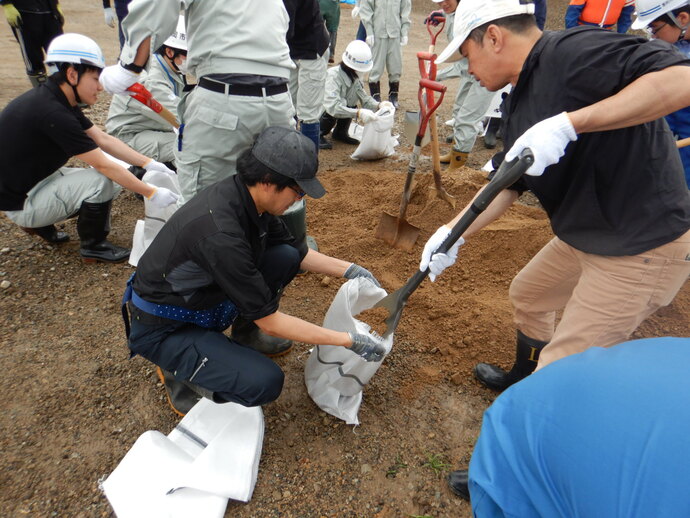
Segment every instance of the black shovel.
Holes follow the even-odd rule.
[[[454,226],[448,236],[438,248],[435,253],[446,253],[474,221],[487,207],[501,191],[515,183],[534,162],[534,158],[531,149],[527,148],[521,152],[519,157],[509,162],[504,161],[499,168],[492,180],[487,184],[482,192],[473,202],[468,210]],[[391,335],[397,327],[408,298],[429,274],[431,270],[427,269],[423,271],[418,270],[406,283],[403,287],[388,295],[377,303],[374,307],[382,307],[387,309],[389,314],[385,321],[386,329],[383,335],[384,339]]]

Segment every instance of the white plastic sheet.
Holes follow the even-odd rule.
[[[305,367],[305,381],[309,395],[322,410],[343,420],[348,424],[359,424],[358,411],[361,404],[363,387],[368,383],[383,362],[368,362],[355,353],[343,347],[328,345],[320,345],[313,348]],[[357,333],[367,333],[371,330],[369,325],[353,317],[372,307],[387,294],[384,289],[376,287],[369,279],[357,278],[350,280],[341,287],[326,314],[323,326],[334,330]],[[392,334],[385,340],[386,354],[390,352],[393,342]]]
[[[145,211],[145,219],[136,221],[133,237],[132,248],[129,258],[129,263],[134,266],[137,266],[139,260],[162,227],[177,209],[179,207],[174,203],[164,208],[160,208],[153,205],[149,200],[144,199]],[[151,171],[144,174],[142,181],[156,187],[163,187],[168,189],[176,194],[180,194],[180,188],[177,176],[158,171]]]
[[[375,160],[388,157],[395,153],[395,148],[398,144],[398,139],[390,134],[394,123],[395,109],[391,110],[386,108],[381,108],[376,112],[378,119],[364,125],[359,145],[351,156],[351,158],[361,160]]]
[[[114,471],[101,485],[118,518],[190,518],[223,518],[228,498],[245,502],[250,501],[256,482],[264,432],[263,414],[260,407],[247,408],[234,403],[216,404],[204,398],[190,411],[167,437],[156,430],[145,432],[136,442]]]

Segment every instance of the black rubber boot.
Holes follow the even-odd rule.
[[[54,225],[48,225],[48,226],[32,228],[24,227],[19,227],[30,235],[36,235],[51,244],[60,244],[69,241],[70,237],[66,232],[58,231]]]
[[[37,74],[28,74],[28,77],[31,84],[34,88],[46,82],[47,78],[47,77],[45,72],[40,72]]]
[[[499,367],[490,364],[480,363],[475,366],[474,373],[476,378],[486,386],[491,389],[497,391],[502,391],[517,382],[525,378],[535,370],[541,350],[546,346],[548,342],[538,340],[525,336],[519,329],[517,333],[516,360],[511,370],[507,372]]]
[[[332,139],[348,144],[353,145],[359,144],[359,141],[349,136],[348,132],[352,119],[348,118],[341,119],[337,119],[333,133]]]
[[[394,106],[397,111],[399,108],[398,96],[399,90],[399,82],[389,82],[389,100]]]
[[[319,123],[320,126],[319,133],[320,131],[319,146],[320,149],[332,149],[332,144],[325,137],[329,134],[336,124],[336,119],[332,116],[326,112],[324,112],[321,117]]]
[[[291,349],[293,345],[293,341],[283,338],[273,337],[262,332],[254,322],[243,318],[239,315],[232,324],[231,333],[231,338],[235,341],[270,357],[280,356],[288,353]]]
[[[471,500],[468,487],[468,469],[452,471],[448,476],[448,483],[450,488],[453,493],[467,501]]]
[[[380,82],[370,82],[369,84],[370,94],[377,102],[381,102],[380,87]]]
[[[101,203],[82,202],[77,222],[77,229],[81,242],[80,254],[85,262],[98,262],[119,263],[128,259],[131,250],[114,245],[106,240],[110,230],[110,213],[112,201]]]
[[[157,373],[161,382],[165,387],[167,399],[170,406],[177,415],[184,417],[198,401],[205,397],[214,401],[214,396],[212,392],[192,383],[177,380],[172,373],[157,366]]]
[[[496,117],[490,117],[488,123],[486,132],[484,136],[484,144],[485,148],[490,149],[495,148],[497,141],[497,134],[500,124],[500,119]]]

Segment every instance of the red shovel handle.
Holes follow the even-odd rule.
[[[437,70],[437,66],[435,62],[436,56],[437,55],[429,52],[418,52],[417,55],[419,69],[421,78],[425,79],[429,79],[435,81]]]
[[[162,117],[175,128],[179,128],[179,124],[174,115],[154,98],[150,92],[140,83],[135,83],[126,90],[133,93],[129,94],[137,100],[147,106]]]
[[[446,91],[447,87],[441,83],[426,78],[422,78],[419,83],[420,87],[418,93],[418,98],[420,105],[420,124],[418,136],[423,136],[425,133],[427,124],[430,118],[442,102]],[[439,98],[435,103],[433,92],[439,92],[440,94]],[[427,91],[426,98],[426,102],[424,102],[425,95],[424,94],[425,88]]]
[[[438,35],[442,32],[445,25],[446,20],[444,17],[442,21],[440,21],[432,30],[432,23],[428,22],[427,25],[427,29],[430,35],[431,39],[431,46],[435,46]],[[433,12],[431,12],[428,18],[430,21],[430,17]]]

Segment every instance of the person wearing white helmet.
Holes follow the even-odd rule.
[[[690,25],[690,0],[638,0],[636,4],[637,16],[631,27],[636,30],[645,28],[651,38],[662,40],[674,45],[684,56],[690,58],[690,33],[688,29]],[[675,136],[679,139],[690,138],[690,107],[686,107],[666,116],[666,120]],[[690,145],[679,149],[680,156],[683,163],[687,184],[690,189]]]
[[[387,72],[389,84],[389,101],[398,109],[399,84],[402,71],[402,46],[407,46],[410,23],[411,0],[359,0],[359,15],[366,32],[366,43],[371,47],[373,54],[373,66],[369,75],[369,86],[371,94],[377,101],[381,101],[380,79],[385,68]]]
[[[467,239],[503,214],[526,189],[533,192],[546,210],[555,237],[515,276],[509,291],[517,333],[515,362],[509,371],[483,362],[475,366],[475,376],[490,389],[501,391],[549,364],[593,346],[606,347],[625,341],[648,315],[671,302],[690,274],[690,199],[674,140],[662,116],[690,103],[690,61],[664,43],[584,26],[559,32],[539,31],[534,16],[534,5],[524,0],[462,0],[456,14],[455,38],[436,60],[440,63],[458,52],[469,61],[469,71],[491,92],[511,84],[513,88],[503,111],[505,159],[512,162],[526,147],[533,151],[534,162],[514,185],[500,193],[447,253],[435,253],[461,215],[439,228],[424,246],[419,269],[430,269],[432,280],[455,262],[459,248]]]
[[[46,61],[51,75],[44,84],[27,92],[10,102],[0,114],[0,135],[3,145],[0,149],[0,210],[5,211],[6,216],[30,234],[35,234],[51,243],[66,242],[70,236],[54,227],[56,223],[77,214],[77,229],[81,243],[80,253],[85,262],[121,262],[127,259],[130,251],[106,241],[110,228],[110,213],[112,202],[123,187],[147,197],[155,205],[163,207],[175,202],[178,196],[166,189],[154,187],[140,181],[127,170],[106,157],[104,151],[125,162],[151,170],[174,173],[162,164],[140,154],[98,128],[82,113],[79,104],[94,105],[102,88],[98,79],[105,62],[101,49],[94,41],[84,35],[68,33],[57,37],[49,45]],[[88,168],[67,168],[64,164],[73,157],[89,164]]]
[[[327,74],[323,110],[320,122],[320,149],[332,149],[332,145],[325,137],[333,130],[332,139],[352,145],[360,143],[348,135],[348,131],[352,118],[363,124],[376,120],[376,115],[374,111],[386,105],[393,106],[389,101],[381,102],[365,92],[362,80],[371,69],[373,65],[371,48],[364,42],[357,39],[349,43],[342,55],[342,60],[340,64],[329,69]]]
[[[113,95],[105,127],[107,132],[121,140],[140,153],[149,156],[174,168],[175,150],[177,135],[171,125],[148,107],[129,95]],[[151,93],[153,97],[172,113],[177,118],[177,107],[186,85],[185,74],[186,70],[187,48],[184,18],[180,17],[176,31],[159,47],[150,60],[148,70],[141,74],[140,81]],[[140,174],[142,169],[134,174]]]

